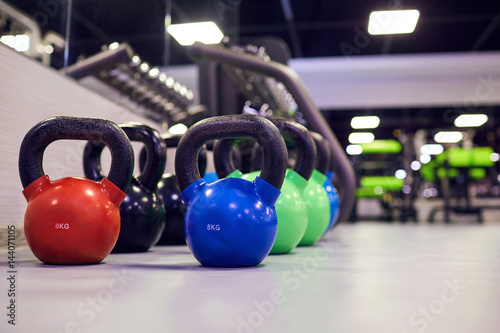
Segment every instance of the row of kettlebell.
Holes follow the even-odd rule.
[[[19,169],[25,196],[29,203],[25,218],[25,226],[28,244],[40,260],[50,263],[84,263],[102,260],[110,252],[139,252],[146,251],[160,240],[164,243],[184,243],[183,222],[183,211],[182,202],[175,177],[171,174],[164,174],[166,159],[166,145],[178,143],[178,137],[161,137],[157,131],[148,126],[134,123],[118,125],[106,120],[68,117],[54,117],[37,124],[26,135],[21,146],[19,162]],[[86,145],[83,158],[84,172],[87,179],[77,178],[66,178],[51,182],[42,170],[43,152],[50,143],[61,139],[74,139],[91,140]],[[133,178],[134,155],[130,141],[142,142],[145,147],[141,153],[141,174]],[[112,163],[107,180],[103,175],[101,165],[101,154],[105,145],[111,149]],[[164,230],[167,216],[173,222],[174,230]],[[200,167],[206,167],[206,156],[202,153],[200,157]],[[101,181],[97,187],[95,181]]]
[[[339,205],[338,194],[331,181],[326,175],[331,160],[329,143],[319,134],[310,132],[303,126],[293,121],[275,118],[271,120],[278,128],[285,140],[295,147],[297,151],[296,162],[293,168],[288,168],[281,191],[282,192],[275,206],[278,218],[278,227],[277,236],[270,253],[281,254],[290,252],[297,246],[306,246],[315,244],[334,224],[338,220]],[[233,150],[242,143],[240,139],[224,139],[216,142],[214,149],[214,162],[218,177],[222,178],[229,177],[241,178],[252,181],[259,175],[258,171],[243,174],[240,170],[235,168],[230,155]],[[250,154],[254,156],[246,162],[251,164],[256,158],[256,148],[260,147],[255,145]],[[249,169],[246,167],[241,165],[241,169]]]
[[[163,175],[166,150],[165,143],[158,133],[147,126],[127,124],[120,127],[109,121],[98,119],[55,117],[42,122],[31,129],[25,137],[21,146],[19,168],[25,196],[29,203],[25,217],[25,230],[28,243],[34,254],[45,263],[72,264],[99,262],[112,251],[144,251],[157,242],[165,225],[164,205],[156,192],[158,182],[164,199],[169,196],[178,200],[173,206],[178,217],[175,225],[182,225],[182,211],[178,206],[183,204],[175,189],[175,178],[170,175]],[[196,124],[186,134],[179,144],[176,157],[176,172],[183,199],[188,205],[185,223],[185,237],[192,252],[202,264],[210,266],[243,266],[256,265],[262,261],[275,243],[277,223],[280,213],[276,216],[273,203],[278,197],[286,172],[288,178],[297,178],[290,170],[286,171],[286,148],[277,128],[268,121],[258,116],[237,115],[210,118]],[[264,163],[261,177],[253,176],[254,181],[229,179],[208,184],[201,178],[199,169],[206,161],[198,152],[206,141],[234,137],[253,137],[261,146],[264,153]],[[84,157],[85,176],[92,180],[80,178],[66,178],[50,181],[42,169],[43,152],[50,143],[60,139],[78,139],[89,140]],[[146,158],[140,177],[132,178],[134,160],[130,140],[145,143]],[[108,178],[103,178],[99,158],[105,144],[111,149],[112,162]],[[287,252],[297,245],[278,246],[279,242],[273,248],[275,252]],[[277,240],[286,239],[286,227],[282,230]],[[305,170],[304,163],[298,163],[296,169]],[[314,151],[314,145],[310,145],[302,151]],[[282,132],[294,132],[284,129],[292,126],[281,125]],[[303,246],[316,241],[306,240]],[[310,152],[303,157],[312,157]],[[279,224],[287,226],[293,222]]]

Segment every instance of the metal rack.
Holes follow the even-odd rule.
[[[55,51],[62,51],[65,46],[65,39],[60,35],[53,31],[47,31],[44,35],[36,21],[31,17],[17,8],[3,1],[0,1],[0,36],[5,35],[12,35],[25,34],[29,39],[28,48],[24,51],[21,52],[35,59],[41,59],[42,63],[47,66],[50,66],[52,53]]]
[[[292,117],[296,115],[298,111],[297,105],[293,97],[282,83],[278,81],[273,77],[245,69],[225,64],[220,65],[230,77],[247,99],[246,106],[257,108],[259,112],[264,115],[270,115]],[[265,62],[270,62],[271,60],[264,47],[258,47],[254,45],[249,45],[243,46],[232,43],[226,41],[224,46],[236,54],[255,56],[261,59]]]
[[[312,99],[306,87],[296,72],[287,66],[248,52],[242,52],[226,45],[213,46],[196,43],[188,48],[188,54],[200,64],[200,96],[203,104],[207,105],[213,115],[235,113],[239,112],[237,92],[242,90],[241,85],[242,80],[235,81],[234,77],[243,75],[258,78],[269,78],[282,85],[291,94],[299,112],[295,113],[294,117],[302,115],[310,128],[319,133],[328,140],[336,157],[335,166],[335,171],[338,182],[340,197],[340,219],[344,220],[349,215],[354,199],[354,192],[356,185],[355,174],[347,156],[332,130]],[[252,85],[252,89],[246,89],[242,91],[247,96],[255,95],[259,96],[253,86],[259,85],[258,80],[247,82]],[[223,75],[222,71],[233,72],[229,75]],[[266,90],[266,86],[264,85],[261,90]]]
[[[85,59],[69,67],[66,71],[66,75],[78,80],[84,77],[91,75],[119,91],[144,108],[144,115],[158,122],[171,126],[181,122],[188,126],[206,116],[206,108],[201,105],[194,105],[194,97],[192,92],[179,82],[156,67],[152,67],[146,62],[141,59],[127,43],[118,44],[113,42],[109,48],[100,53]]]

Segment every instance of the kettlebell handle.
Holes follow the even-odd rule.
[[[328,170],[332,172],[335,170],[335,165],[336,165],[334,156],[334,152],[332,147],[329,143],[328,141],[327,141],[329,149],[329,154],[330,158],[329,159],[329,163]]]
[[[217,176],[221,179],[226,177],[230,174],[236,169],[233,163],[233,159],[231,157],[231,151],[236,144],[235,140],[231,139],[222,139],[218,140],[214,143],[213,152],[214,165],[216,172]]]
[[[158,132],[149,126],[135,123],[125,123],[118,126],[123,130],[130,141],[136,141],[144,144],[146,152],[146,162],[143,169],[137,179],[145,188],[151,191],[155,189],[158,183],[161,179],[166,165],[166,145]],[[87,178],[94,180],[99,180],[103,178],[101,162],[101,154],[105,146],[98,142],[88,142],[84,156],[84,172]]]
[[[304,179],[309,180],[314,169],[317,156],[317,152],[316,145],[308,130],[302,125],[294,121],[278,118],[272,118],[271,120],[278,128],[283,135],[291,137],[296,143],[298,151],[297,162],[293,170],[304,178]]]
[[[183,135],[181,134],[170,134],[166,133],[161,135],[162,138],[165,142],[168,148],[169,147],[177,147]]]
[[[286,165],[288,156],[285,143],[277,127],[271,122],[263,117],[255,115],[239,115],[227,115],[208,118],[200,121],[189,128],[180,141],[176,152],[175,165],[176,174],[181,192],[185,190],[192,183],[201,178],[198,168],[197,161],[197,155],[199,150],[207,141],[227,138],[248,137],[253,139],[259,143],[263,151],[263,167],[259,177],[277,189],[281,189],[286,171]]]
[[[323,136],[318,133],[314,132],[309,132],[314,140],[317,149],[316,170],[326,175],[326,173],[330,164],[330,160],[331,156],[329,143],[325,140]]]
[[[289,137],[296,143],[298,152],[297,162],[294,168],[294,171],[307,180],[310,178],[315,167],[316,159],[316,145],[308,130],[302,125],[290,120],[275,117],[273,118],[268,118],[278,129],[284,138]],[[219,177],[221,178],[225,177],[235,170],[230,154],[234,141],[225,139],[217,141],[214,147],[214,163]]]
[[[36,125],[28,131],[23,140],[20,148],[19,159],[19,171],[21,182],[24,188],[45,174],[43,168],[43,155],[45,150],[49,144],[57,140],[65,139],[80,140],[90,140],[104,143],[111,150],[112,161],[110,171],[107,178],[115,185],[124,192],[129,185],[132,177],[134,161],[133,150],[129,140],[123,130],[117,125],[109,120],[94,118],[71,117],[63,116],[58,116],[44,120]]]
[[[183,135],[181,134],[173,134],[165,133],[160,135],[162,139],[163,139],[165,143],[167,148],[176,148],[179,142]],[[207,155],[206,150],[204,147],[200,152],[198,158],[198,162],[199,170],[200,174],[204,174],[206,170],[207,164]],[[145,148],[143,148],[140,153],[139,158],[139,166],[141,171],[143,171],[145,166],[147,157],[147,153]]]

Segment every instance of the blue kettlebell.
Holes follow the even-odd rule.
[[[287,152],[285,143],[277,127],[268,120],[260,116],[252,115],[227,115],[204,119],[190,127],[181,140],[176,152],[175,171],[182,197],[187,205],[187,211],[185,217],[185,229],[186,241],[195,258],[204,266],[221,267],[234,267],[255,266],[262,262],[271,250],[277,233],[277,216],[274,206],[279,196],[286,172]],[[197,164],[197,153],[206,141],[212,140],[238,137],[249,137],[258,142],[263,148],[263,167],[259,177],[252,182],[237,178],[226,178],[208,184],[200,175]]]
[[[334,174],[333,170],[335,169],[335,160],[332,149],[327,140],[323,139],[328,146],[329,152],[329,169],[326,173],[326,179],[323,185],[328,196],[330,203],[330,221],[327,228],[326,232],[331,229],[337,224],[339,216],[340,208],[339,197],[338,192],[336,188],[333,184]]]
[[[144,169],[138,177],[133,177],[129,187],[126,192],[127,196],[120,207],[121,226],[118,239],[112,252],[146,252],[159,240],[165,226],[165,215],[163,203],[157,192],[157,185],[161,178],[165,168],[166,160],[166,145],[158,132],[149,126],[133,123],[119,125],[131,141],[143,142],[148,156]],[[87,178],[98,181],[103,178],[100,158],[104,145],[96,142],[89,142],[84,153],[84,171]]]

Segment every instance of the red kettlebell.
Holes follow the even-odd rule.
[[[54,117],[45,120],[36,125],[26,134],[21,145],[19,157],[19,171],[21,182],[24,188],[23,194],[28,202],[24,222],[25,233],[28,244],[34,255],[41,261],[48,264],[89,264],[101,262],[112,250],[117,240],[120,229],[120,219],[119,206],[126,196],[124,192],[129,185],[132,177],[134,159],[132,147],[126,134],[113,122],[102,119],[67,117]],[[105,143],[111,151],[112,161],[109,176],[97,182],[81,177],[68,177],[55,180],[50,180],[43,170],[42,165],[44,151],[49,144],[60,139],[92,140]]]

